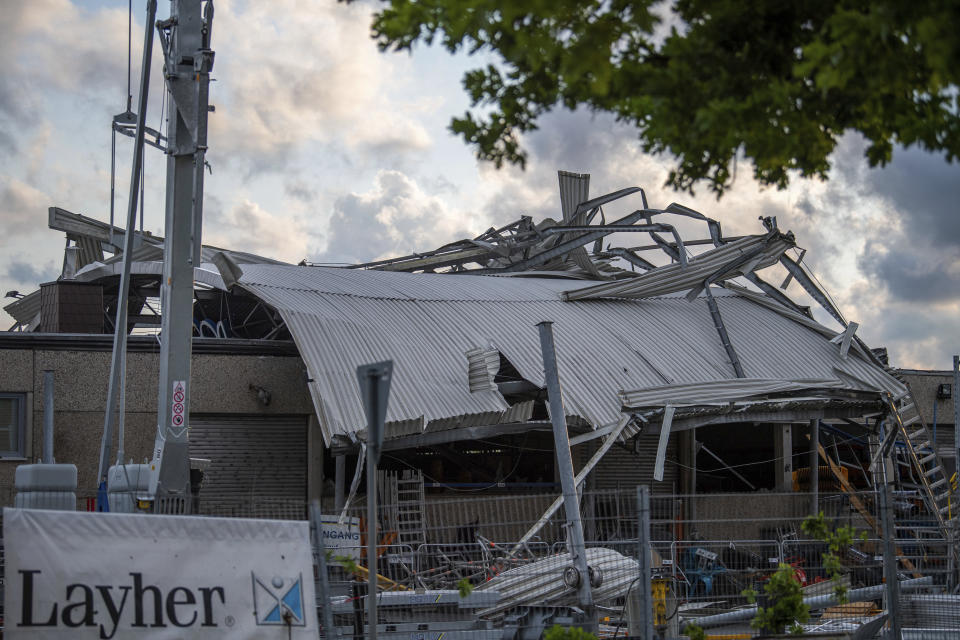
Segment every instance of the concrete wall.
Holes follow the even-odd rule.
[[[953,376],[951,371],[933,371],[901,370],[900,374],[909,385],[925,422],[935,434],[939,455],[949,475],[958,469],[956,463],[954,400],[937,398],[937,389],[940,384],[953,384]],[[936,407],[936,427],[934,430],[934,407]],[[952,393],[958,393],[955,388]]]
[[[932,427],[933,421],[934,404],[936,406],[938,426],[954,425],[954,410],[953,399],[938,399],[936,395],[937,387],[941,384],[953,384],[953,376],[951,371],[931,371],[901,370],[900,374],[909,385],[925,422]]]
[[[810,498],[805,494],[754,493],[689,497],[685,499],[693,502],[697,521],[689,524],[700,538],[708,540],[755,540],[776,538],[771,534],[778,527],[801,520],[809,513]]]
[[[29,431],[26,435],[26,459],[0,459],[0,502],[7,504],[14,481],[15,467],[25,462],[34,462],[42,450],[43,398],[43,370],[55,371],[54,452],[57,462],[73,463],[78,466],[80,494],[94,491],[97,484],[96,473],[102,434],[111,356],[110,352],[36,349],[0,349],[0,391],[26,393],[32,409],[28,414]],[[313,410],[307,386],[305,367],[298,356],[194,354],[192,368],[191,414],[312,414]],[[149,458],[156,433],[156,405],[159,365],[157,353],[128,353],[127,372],[125,453],[138,463]],[[251,384],[269,389],[272,396],[270,406],[264,407],[250,388]]]

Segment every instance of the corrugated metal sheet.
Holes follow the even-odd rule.
[[[478,612],[479,617],[499,617],[513,607],[547,602],[555,606],[573,606],[577,604],[577,591],[564,583],[563,570],[572,565],[571,554],[561,553],[532,563],[507,570],[475,587],[479,591],[496,591],[500,593],[500,599],[496,605]],[[624,596],[635,582],[639,566],[635,560],[610,549],[599,547],[586,548],[587,564],[600,571],[603,577],[600,586],[592,589],[594,601],[598,603],[607,603]]]
[[[232,415],[190,416],[190,452],[193,457],[210,459],[211,463],[205,474],[203,494],[214,500],[220,498],[239,500],[268,496],[306,499],[307,458],[307,422],[305,416]]]
[[[687,267],[677,263],[658,268],[636,277],[569,291],[564,296],[569,300],[616,297],[627,298],[648,298],[692,289],[702,285],[705,279],[714,276],[714,283],[741,275],[746,265],[741,264],[717,273],[732,262],[756,252],[755,256],[749,259],[747,271],[764,268],[776,262],[781,254],[795,244],[791,237],[772,232],[771,234],[745,237],[705,252],[689,259]]]
[[[576,212],[578,204],[588,200],[589,196],[589,189],[590,175],[576,173],[565,171],[558,171],[559,188],[561,200],[561,208],[564,221],[571,220]]]
[[[494,349],[475,348],[466,352],[469,372],[469,386],[470,392],[496,390],[497,386],[494,380],[500,365],[500,356],[498,351]]]
[[[395,366],[387,419],[393,421],[423,417],[428,422],[464,415],[506,411],[507,404],[497,390],[470,392],[467,350],[495,346],[533,385],[544,386],[537,322],[552,320],[567,414],[579,416],[595,426],[616,422],[622,409],[618,392],[665,385],[716,381],[735,377],[704,300],[689,301],[680,295],[644,300],[594,300],[563,302],[561,294],[577,285],[569,281],[541,278],[510,278],[445,274],[416,274],[314,267],[244,266],[239,285],[274,307],[282,314],[305,362],[311,379],[310,389],[327,443],[335,434],[351,435],[366,426],[354,373],[358,365],[393,358]],[[721,289],[713,289],[731,338],[748,377],[786,380],[839,378],[833,369],[840,365],[865,380],[889,375],[851,352],[848,360],[821,334],[751,300]],[[843,386],[870,390],[872,386],[844,379]]]
[[[18,322],[25,325],[30,323],[35,317],[39,316],[41,307],[41,297],[39,289],[5,306],[4,310]]]
[[[668,385],[624,392],[620,394],[621,400],[625,407],[638,408],[671,405],[701,405],[717,403],[721,404],[745,399],[753,396],[804,390],[814,388],[841,388],[845,385],[840,381],[835,379],[786,380],[763,379],[729,379],[705,383]]]
[[[75,279],[81,282],[93,282],[106,277],[122,275],[122,262],[110,262],[108,263],[91,263],[78,272]],[[194,281],[219,289],[225,289],[224,283],[217,268],[211,263],[204,263],[199,267],[194,268]],[[163,272],[163,261],[136,261],[131,263],[131,275],[153,275],[160,276]]]

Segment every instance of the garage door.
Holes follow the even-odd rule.
[[[659,434],[639,435],[639,453],[629,451],[618,445],[614,445],[604,456],[592,473],[595,490],[619,490],[632,492],[639,483],[649,485],[652,494],[670,494],[676,492],[679,482],[679,468],[675,462],[678,458],[677,437],[672,437],[668,442],[663,480],[658,482],[653,479],[657,446],[659,442]],[[582,454],[581,466],[593,452],[585,450]]]
[[[211,463],[205,475],[202,495],[242,500],[260,497],[280,497],[304,501],[306,497],[307,467],[307,416],[220,415],[191,415],[190,457],[211,459]]]

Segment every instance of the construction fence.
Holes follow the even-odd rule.
[[[599,637],[679,637],[693,624],[703,628],[709,638],[759,637],[764,631],[751,625],[759,606],[770,610],[775,603],[767,589],[780,569],[809,610],[808,617],[798,616],[801,629],[810,633],[833,633],[840,637],[890,637],[895,625],[904,637],[960,637],[960,609],[954,552],[930,517],[926,519],[916,496],[899,495],[892,501],[896,538],[886,551],[880,498],[873,492],[818,495],[817,506],[828,532],[847,527],[851,538],[833,546],[804,532],[803,523],[813,510],[811,494],[771,493],[649,496],[649,520],[641,518],[636,489],[581,494],[580,501],[593,610],[584,607],[567,537],[566,517],[556,495],[413,494],[413,500],[404,500],[402,480],[391,498],[381,482],[379,495],[386,498],[377,512],[378,636],[388,638],[538,638],[552,626],[586,626]],[[359,533],[352,545],[335,539],[329,550],[328,587],[335,629],[330,637],[368,637],[365,506],[362,502],[326,517]],[[640,563],[644,525],[649,533],[650,563],[646,574]],[[900,594],[890,607],[887,577],[895,575]],[[831,569],[826,553],[837,557],[838,568]]]
[[[597,637],[681,637],[696,624],[711,638],[757,638],[765,632],[751,625],[760,608],[771,609],[777,599],[767,593],[779,569],[809,609],[809,617],[797,620],[806,632],[839,634],[832,637],[889,637],[896,626],[904,638],[960,638],[960,596],[957,592],[956,544],[949,544],[916,495],[898,494],[889,502],[896,536],[885,546],[883,501],[876,492],[819,494],[816,504],[828,531],[849,527],[851,538],[835,548],[805,532],[803,524],[814,509],[810,493],[649,494],[649,509],[642,509],[636,487],[580,494],[580,523],[584,532],[590,601],[584,606],[582,580],[569,549],[567,519],[558,494],[426,490],[417,475],[383,477],[379,480],[376,536],[378,637],[388,639],[537,638],[556,625],[588,627]],[[261,496],[243,498],[206,494],[194,506],[202,516],[313,520],[318,615],[326,637],[361,638],[370,637],[366,537],[367,525],[364,495],[355,496],[344,509],[336,510],[330,500],[312,512],[303,500]],[[78,496],[77,510],[95,509],[94,495]],[[900,593],[891,607],[887,582],[894,576]],[[826,557],[835,554],[840,570],[831,570]],[[846,591],[846,603],[837,599],[837,586]],[[649,548],[648,568],[641,561],[644,548]]]

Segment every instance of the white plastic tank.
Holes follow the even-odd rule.
[[[22,508],[76,511],[77,467],[72,464],[40,464],[18,465],[15,474],[15,486],[16,490],[15,507]]]
[[[111,512],[122,513],[132,513],[136,512],[137,497],[146,495],[149,489],[150,473],[150,464],[132,464],[114,465],[109,468],[107,479],[107,489],[109,508]]]

